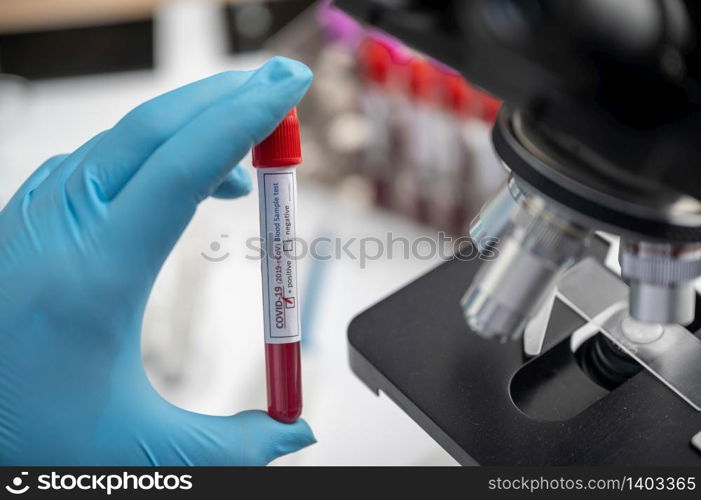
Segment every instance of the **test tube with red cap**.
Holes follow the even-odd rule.
[[[298,419],[302,410],[302,398],[299,312],[295,245],[296,241],[296,167],[302,161],[299,126],[296,109],[293,108],[268,138],[253,148],[253,164],[257,171],[259,194],[260,235],[262,239],[263,257],[261,266],[264,314],[265,354],[267,382],[268,413],[272,418],[285,423],[292,423]]]
[[[389,49],[375,38],[369,37],[362,42],[358,51],[359,61],[362,77],[363,91],[361,95],[361,104],[369,129],[368,140],[363,161],[363,171],[372,183],[374,194],[374,202],[379,206],[388,207],[391,201],[392,163],[391,153],[392,144],[391,115],[392,111],[390,93],[392,58]]]

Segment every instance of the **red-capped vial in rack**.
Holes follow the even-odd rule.
[[[299,126],[296,109],[293,108],[268,138],[253,148],[253,164],[257,171],[259,194],[260,233],[262,240],[263,256],[261,265],[264,314],[266,371],[267,379],[268,414],[273,418],[284,423],[292,423],[298,419],[302,411],[302,398],[299,307],[298,300],[296,250],[296,166],[302,161]]]

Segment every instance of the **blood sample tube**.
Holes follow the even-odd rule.
[[[267,382],[268,413],[272,418],[285,423],[291,423],[298,419],[302,410],[302,400],[299,311],[295,244],[296,186],[295,166],[302,162],[299,127],[296,109],[292,109],[269,137],[253,148],[253,164],[257,169],[259,194],[260,231],[264,252],[261,266],[264,314],[265,353]]]

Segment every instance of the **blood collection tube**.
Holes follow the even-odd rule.
[[[262,278],[268,413],[272,418],[285,423],[291,423],[298,419],[302,410],[302,398],[299,312],[295,245],[296,185],[295,167],[302,161],[299,127],[296,109],[292,109],[269,137],[253,148],[253,164],[257,169],[259,196],[260,233],[264,250],[261,268]]]
[[[397,203],[400,211],[422,223],[430,223],[430,214],[431,194],[436,177],[436,167],[434,158],[437,136],[436,121],[439,117],[439,112],[436,106],[436,70],[431,62],[421,57],[416,57],[407,64],[407,89],[411,103],[406,132],[407,136],[404,142],[406,156],[403,162],[403,172],[400,172],[395,185]]]
[[[386,207],[390,206],[392,174],[390,170],[392,165],[391,156],[392,139],[391,134],[391,103],[389,96],[390,69],[392,65],[391,54],[383,44],[373,38],[366,38],[359,48],[359,64],[362,71],[363,81],[363,91],[361,95],[362,108],[369,127],[368,141],[363,162],[364,173],[372,182],[374,193],[374,201],[378,206]]]

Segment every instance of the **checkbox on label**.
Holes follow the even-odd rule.
[[[296,303],[295,298],[296,297],[285,297],[285,304],[286,308],[294,308]]]
[[[289,252],[293,251],[294,247],[294,241],[292,240],[284,240],[283,243],[283,249],[285,252]]]

